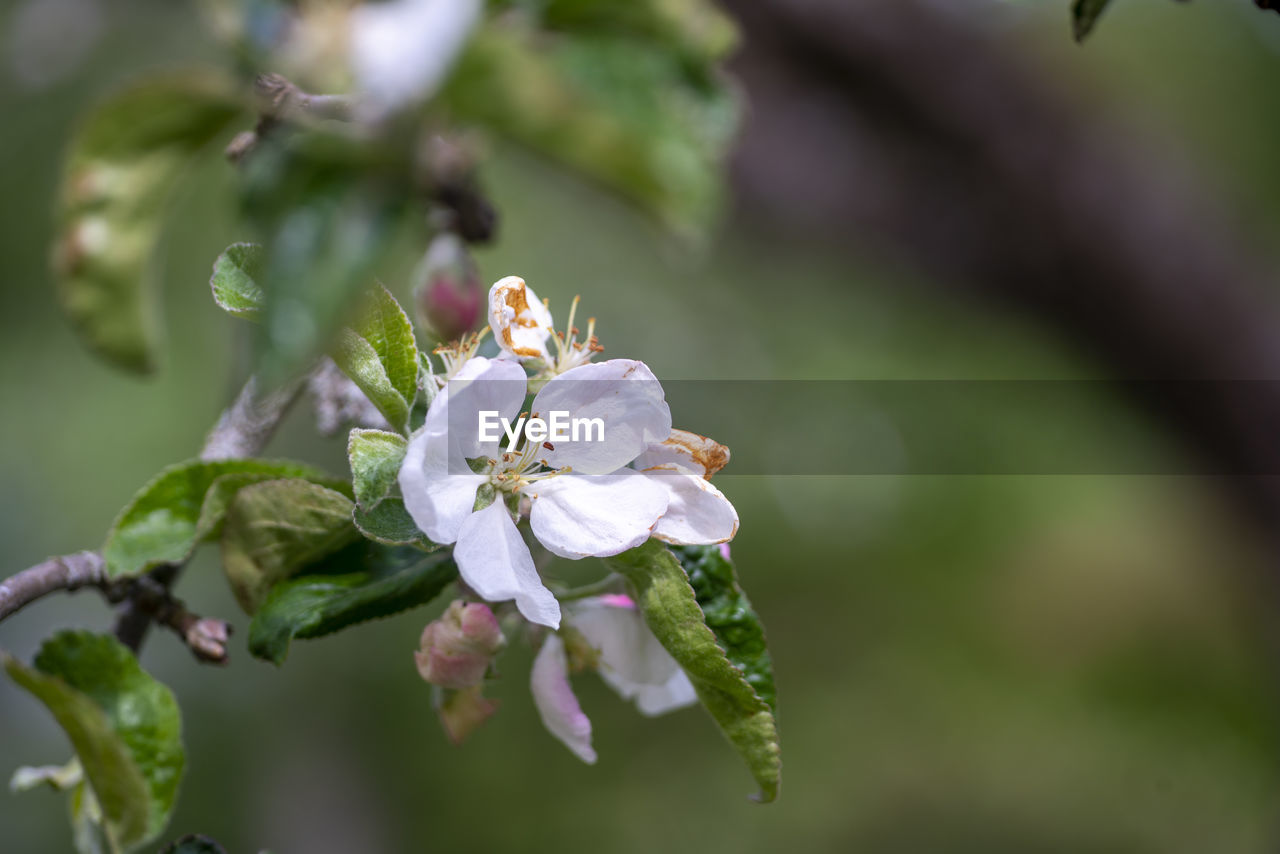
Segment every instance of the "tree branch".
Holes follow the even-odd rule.
[[[57,591],[71,592],[87,586],[101,586],[106,582],[105,563],[99,552],[83,551],[75,554],[52,558],[18,573],[0,582],[0,620],[4,619],[45,595]]]

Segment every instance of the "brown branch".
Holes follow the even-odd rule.
[[[4,619],[45,595],[57,591],[71,592],[87,586],[99,587],[106,583],[105,563],[99,552],[83,551],[74,554],[52,558],[18,573],[0,582],[0,620]]]
[[[312,125],[326,121],[349,122],[354,120],[355,100],[349,96],[313,94],[308,93],[280,74],[266,73],[258,76],[254,82],[254,90],[259,106],[259,119],[254,129],[238,133],[224,150],[225,156],[233,162],[239,162],[255,148],[260,141],[282,124]]]

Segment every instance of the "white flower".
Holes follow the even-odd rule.
[[[697,699],[693,686],[684,672],[649,629],[630,598],[622,595],[609,595],[586,599],[568,606],[568,622],[584,637],[597,654],[597,672],[623,699],[632,700],[644,715],[655,716],[693,704]],[[531,692],[546,728],[588,764],[596,762],[596,754],[591,744],[591,725],[570,687],[568,661],[563,642],[559,635],[549,635],[536,657],[531,674]]]
[[[554,332],[552,313],[520,277],[508,276],[493,284],[489,296],[489,324],[503,353],[521,360],[539,363],[544,376],[559,375],[589,363],[595,354],[602,350],[594,333],[595,319],[590,317],[584,341],[577,341],[578,330],[573,326],[579,300],[576,296],[571,306],[566,332],[562,334]],[[547,342],[549,336],[555,345],[555,355],[548,349]]]
[[[691,432],[673,429],[662,442],[651,444],[632,464],[668,491],[668,508],[653,530],[653,537],[673,544],[698,545],[728,542],[736,535],[739,521],[736,511],[727,498],[708,480],[729,461],[729,449],[710,439]]]
[[[365,2],[352,11],[350,22],[350,61],[359,88],[375,118],[429,97],[438,89],[480,17],[482,0],[386,0],[382,2]]]

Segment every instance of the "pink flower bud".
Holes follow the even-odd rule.
[[[415,275],[416,284],[414,292],[420,320],[432,330],[445,342],[453,341],[477,327],[483,315],[484,297],[477,269],[460,238],[451,232],[442,232],[434,238]]]
[[[442,727],[449,738],[454,744],[460,744],[495,712],[498,706],[497,702],[483,698],[480,685],[458,690],[446,690],[437,707],[437,711]]]
[[[488,606],[478,603],[468,603],[458,600],[453,602],[439,619],[427,625],[421,637],[420,648],[414,655],[420,675],[428,682],[448,688],[457,689],[480,685],[492,659],[505,643],[499,624]]]

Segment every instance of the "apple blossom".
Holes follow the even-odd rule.
[[[420,674],[425,681],[447,688],[460,689],[481,684],[493,658],[504,646],[505,640],[495,617],[486,605],[479,603],[467,603],[460,600],[452,602],[442,616],[425,627],[415,659]]]

